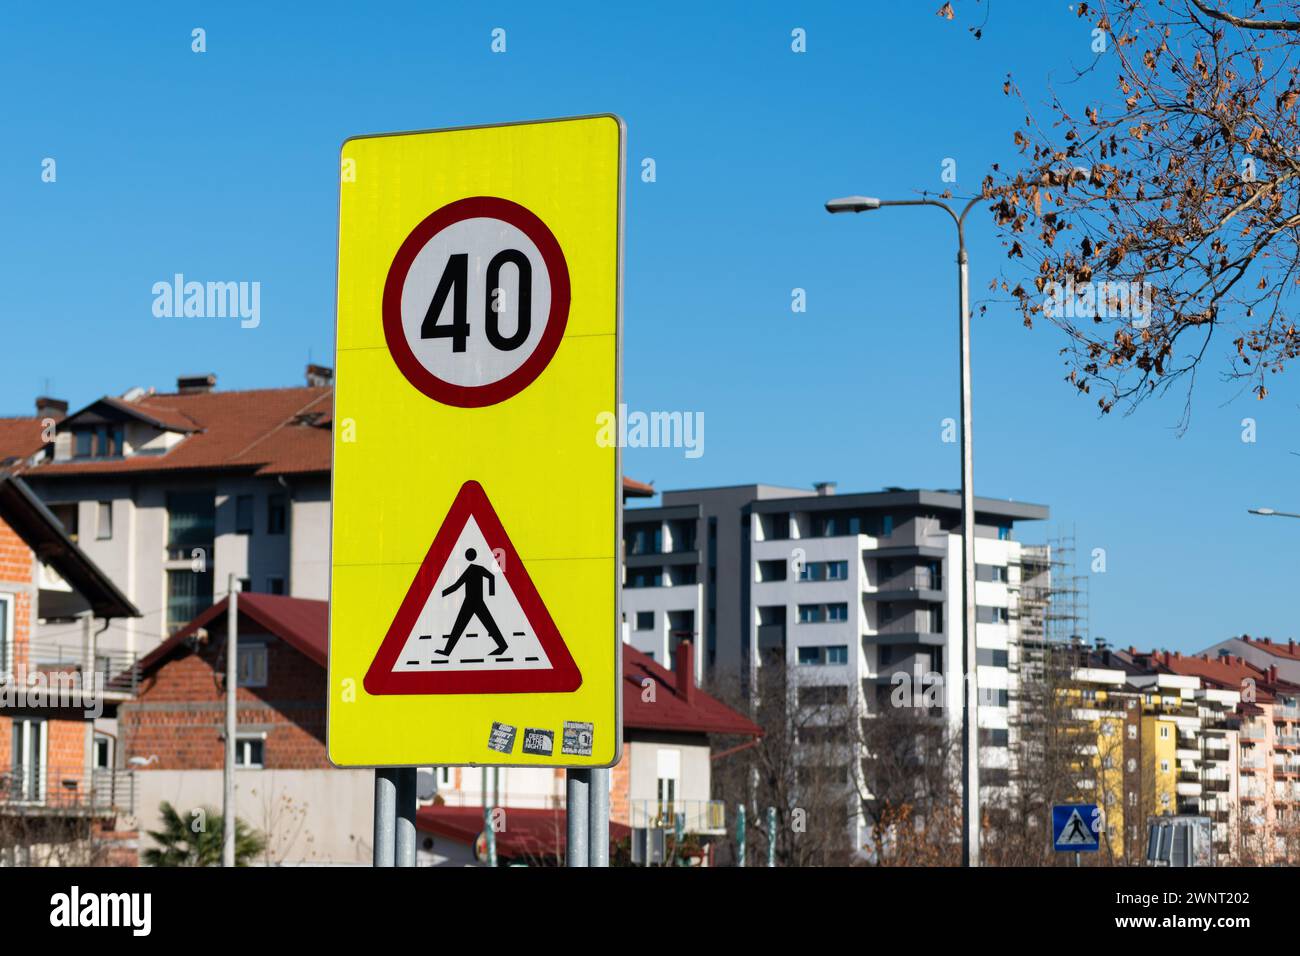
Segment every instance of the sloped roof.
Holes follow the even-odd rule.
[[[239,594],[238,607],[241,616],[266,632],[282,639],[320,667],[325,668],[327,660],[328,602],[248,592]],[[229,597],[224,597],[199,615],[140,660],[141,675],[150,673],[183,647],[185,641],[200,628],[219,625],[224,631]]]
[[[20,537],[42,562],[53,568],[88,604],[94,616],[103,619],[141,616],[140,612],[112,581],[66,533],[60,521],[52,514],[18,476],[0,473],[0,519]]]
[[[689,704],[676,689],[676,676],[633,647],[623,644],[623,708],[625,728],[684,733],[760,736],[763,730],[746,717],[696,687]],[[242,615],[267,632],[280,637],[321,668],[327,664],[328,602],[254,593],[241,593],[237,604]],[[142,674],[147,674],[167,660],[199,627],[224,626],[228,598],[224,597],[139,661]],[[649,678],[655,685],[654,701],[643,700],[644,681]]]
[[[1273,656],[1289,660],[1300,660],[1300,645],[1292,639],[1285,644],[1275,642],[1268,638],[1253,638],[1248,635],[1244,635],[1239,639],[1252,647],[1263,651]]]
[[[727,735],[762,736],[762,729],[743,715],[698,688],[692,690],[692,700],[688,703],[678,691],[676,674],[629,645],[623,644],[623,709],[625,726],[637,729]],[[645,680],[652,681],[656,691],[651,700],[644,699]]]
[[[22,417],[0,418],[0,464],[10,458],[23,462],[40,451],[46,444],[42,435],[43,426],[41,417]]]
[[[1248,679],[1253,682],[1257,701],[1265,703],[1272,702],[1278,692],[1288,695],[1300,693],[1300,687],[1282,680],[1269,680],[1268,672],[1237,656],[1211,657],[1207,655],[1189,656],[1168,652],[1160,654],[1153,654],[1152,658],[1157,666],[1177,674],[1196,676],[1207,682],[1227,689],[1240,690]]]
[[[59,427],[73,426],[77,417],[96,404],[104,403],[168,430],[186,432],[186,436],[163,455],[134,455],[124,459],[83,459],[41,463],[29,471],[43,478],[92,474],[128,474],[163,471],[237,469],[264,475],[329,472],[331,456],[330,416],[333,388],[325,386],[270,389],[150,394],[130,402],[119,399],[102,399],[67,417]]]
[[[496,847],[498,856],[512,859],[527,858],[562,861],[567,843],[566,812],[562,809],[528,808],[504,808],[508,818],[506,828],[496,834]],[[484,828],[484,815],[481,807],[456,807],[433,805],[417,809],[416,826],[419,830],[472,846]],[[631,830],[626,824],[609,821],[610,844],[616,843],[629,836]]]
[[[13,466],[29,475],[41,478],[167,472],[187,470],[244,470],[260,475],[326,474],[331,468],[333,386],[306,386],[298,387],[183,393],[152,393],[131,401],[106,396],[64,418],[59,429],[75,427],[77,417],[102,404],[166,430],[184,433],[184,437],[163,455],[137,455],[122,459],[76,459],[57,462],[43,461],[32,467]],[[11,456],[23,462],[43,448],[40,417],[0,419],[0,461]],[[649,497],[656,494],[652,486],[629,478],[623,478],[623,497]]]

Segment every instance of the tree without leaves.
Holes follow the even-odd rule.
[[[1066,378],[1080,393],[1095,393],[1103,413],[1120,404],[1129,408],[1181,381],[1187,388],[1182,426],[1187,425],[1196,370],[1222,355],[1221,373],[1265,397],[1268,380],[1300,353],[1293,298],[1300,277],[1300,80],[1292,56],[1300,39],[1300,4],[1206,0],[1114,0],[1097,5],[1080,2],[1075,11],[1107,36],[1107,49],[1082,73],[1114,71],[1113,93],[1072,103],[1052,90],[1046,118],[1036,119],[1027,103],[1024,125],[1013,134],[1023,160],[1006,171],[996,166],[982,184],[1012,264],[1001,285],[1016,299],[1026,326],[1044,315],[1066,332]],[[1063,316],[1048,293],[1070,285],[1114,283],[1113,288],[1148,290],[1143,312],[1097,308],[1099,315]],[[1026,100],[1011,76],[1003,92]]]

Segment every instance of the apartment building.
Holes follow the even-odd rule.
[[[623,601],[626,640],[649,655],[667,654],[676,637],[701,633],[705,649],[700,678],[723,692],[756,693],[763,668],[780,667],[792,674],[803,698],[842,704],[846,711],[869,716],[895,704],[899,694],[925,707],[934,698],[954,729],[959,725],[964,684],[960,628],[960,497],[954,492],[894,489],[841,495],[830,482],[808,490],[752,485],[665,492],[658,508],[629,508],[624,515],[625,581]],[[980,498],[976,500],[977,677],[979,693],[982,784],[991,791],[1010,785],[1014,663],[1017,652],[1021,544],[1012,536],[1015,523],[1047,519],[1045,506]],[[864,838],[859,820],[851,837],[860,845]]]
[[[1157,664],[1174,672],[1199,676],[1205,687],[1237,695],[1239,702],[1227,721],[1230,732],[1222,734],[1222,742],[1235,758],[1235,794],[1239,816],[1230,830],[1233,852],[1240,863],[1300,862],[1300,686],[1282,679],[1276,663],[1263,669],[1234,654],[1185,656],[1166,652],[1155,656]],[[1216,840],[1220,818],[1213,815],[1217,805],[1208,811],[1216,822]],[[1225,769],[1233,766],[1232,760],[1222,762]],[[1231,800],[1231,788],[1224,795]]]

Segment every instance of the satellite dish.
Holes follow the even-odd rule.
[[[437,787],[436,778],[433,772],[422,770],[417,773],[416,783],[417,797],[418,801],[425,801],[432,800],[437,792]]]

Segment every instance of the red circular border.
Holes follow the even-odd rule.
[[[567,324],[571,294],[567,264],[558,242],[543,221],[522,205],[502,198],[481,196],[458,200],[441,207],[418,224],[399,247],[388,273],[382,298],[382,321],[389,352],[406,379],[422,393],[441,403],[464,408],[483,407],[499,403],[522,391],[540,375],[556,352]],[[401,307],[402,290],[414,258],[435,235],[456,222],[481,217],[500,219],[516,227],[530,239],[540,252],[551,283],[551,300],[546,329],[530,357],[515,370],[496,382],[478,386],[457,385],[437,377],[422,365],[409,346],[402,324]]]

